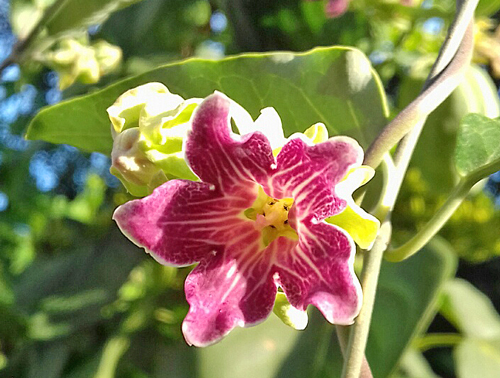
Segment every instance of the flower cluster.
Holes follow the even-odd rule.
[[[275,111],[267,110],[265,119],[275,121],[274,126],[259,122],[253,123],[245,111],[224,95],[216,92],[199,103],[190,118],[182,150],[186,162],[197,181],[176,179],[166,181],[146,197],[126,203],[116,210],[114,217],[123,233],[162,264],[184,266],[198,263],[185,281],[185,292],[190,308],[182,327],[186,341],[192,345],[205,346],[218,341],[237,326],[246,327],[264,321],[272,310],[278,294],[281,309],[286,308],[303,317],[309,304],[316,306],[330,323],[351,324],[359,311],[361,300],[361,289],[353,270],[355,248],[353,239],[364,248],[369,247],[378,231],[378,221],[355,205],[351,197],[353,190],[370,178],[373,172],[362,166],[363,151],[356,141],[347,137],[328,138],[324,125],[316,125],[303,134],[296,134],[285,140],[280,125],[278,130]],[[239,127],[240,136],[231,131],[231,117]]]

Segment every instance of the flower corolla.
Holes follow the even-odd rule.
[[[326,128],[321,124],[314,125],[303,134],[295,134],[285,140],[278,128],[267,128],[265,123],[251,122],[239,106],[222,94],[216,93],[199,103],[191,116],[183,149],[185,160],[198,181],[175,179],[163,183],[147,197],[127,202],[115,211],[114,218],[123,233],[162,264],[174,266],[186,266],[198,263],[186,279],[185,292],[190,308],[182,326],[184,336],[189,345],[204,346],[217,342],[234,328],[254,325],[266,319],[279,296],[275,311],[284,321],[297,328],[304,328],[307,322],[306,309],[311,304],[317,307],[330,323],[347,325],[353,322],[360,309],[362,293],[353,269],[355,247],[353,239],[341,225],[357,232],[356,241],[366,247],[373,241],[366,230],[372,231],[371,223],[378,228],[378,221],[356,206],[351,197],[355,185],[363,184],[371,173],[361,166],[363,151],[356,141],[347,137],[327,138]],[[275,112],[266,109],[261,115],[278,125]],[[349,208],[359,222],[338,217]],[[239,126],[241,136],[231,132],[231,117]],[[117,132],[123,133],[123,124]]]

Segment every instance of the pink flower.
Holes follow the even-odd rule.
[[[329,18],[335,18],[339,17],[345,13],[347,11],[350,0],[329,0],[325,7],[325,11],[326,13]],[[317,0],[306,0],[309,1],[319,1]]]
[[[159,263],[176,266],[185,266],[199,263],[185,281],[185,292],[190,308],[182,327],[186,341],[192,345],[205,346],[218,341],[237,326],[246,327],[262,322],[272,311],[278,287],[282,289],[292,306],[304,312],[309,304],[316,306],[330,323],[351,324],[359,311],[361,300],[361,289],[353,270],[355,248],[352,238],[341,228],[325,222],[325,218],[343,212],[347,200],[339,197],[335,187],[351,169],[362,164],[363,152],[355,140],[345,137],[336,137],[312,146],[300,138],[288,140],[275,159],[269,140],[259,131],[239,136],[232,133],[230,123],[230,99],[217,92],[204,100],[195,111],[185,146],[186,161],[201,181],[173,180],[165,183],[145,198],[128,202],[117,209],[114,218],[123,232],[138,245],[145,248]]]

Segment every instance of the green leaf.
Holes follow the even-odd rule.
[[[179,94],[185,98],[205,97],[215,90],[221,91],[245,107],[255,119],[262,108],[271,106],[276,108],[282,119],[287,136],[298,131],[302,132],[314,123],[321,122],[325,123],[331,135],[342,134],[352,136],[366,148],[386,122],[387,109],[385,95],[379,79],[365,55],[356,49],[341,47],[318,48],[305,53],[295,54],[286,52],[262,54],[247,54],[216,61],[197,59],[166,65],[135,77],[119,82],[100,91],[43,109],[33,120],[27,132],[27,139],[39,139],[54,143],[66,143],[87,151],[96,151],[109,154],[112,147],[110,124],[106,110],[124,91],[155,80],[164,83],[171,92]]]
[[[297,331],[284,325],[276,316],[272,315],[265,322],[255,327],[247,329],[237,329],[233,331],[219,343],[207,348],[199,349],[198,354],[199,378],[245,378],[249,377],[270,378],[274,377],[279,368],[290,351],[299,335]]]
[[[488,73],[477,65],[472,65],[465,74],[462,82],[444,103],[438,107],[428,118],[414,153],[411,165],[419,168],[423,177],[432,191],[447,194],[455,186],[457,179],[457,174],[453,168],[457,133],[461,119],[469,113],[477,113],[492,118],[500,116],[500,103],[495,85]],[[427,73],[428,72],[415,72],[410,76],[406,76],[403,80],[398,101],[400,109],[413,100],[421,89]]]
[[[471,337],[488,339],[491,338],[500,338],[500,317],[489,298],[467,281],[462,279],[455,279],[448,282],[444,288],[443,299],[443,303],[440,311],[455,327],[466,335]]]
[[[457,144],[455,154],[455,162],[456,168],[459,174],[464,177],[477,173],[489,167],[498,165],[500,162],[500,120],[490,119],[479,114],[469,114],[463,118],[457,139]],[[483,175],[479,179],[494,172],[488,172]]]
[[[486,378],[496,378],[499,376],[500,366],[500,339],[488,341],[470,338],[469,338],[460,343],[459,345],[454,351],[454,355],[457,378],[464,378],[477,377]]]
[[[138,2],[142,0],[87,0],[83,1],[79,0],[66,0],[62,6],[58,10],[47,22],[46,27],[48,32],[51,37],[59,36],[70,31],[74,31],[85,30],[88,26],[99,24],[103,22],[108,18],[110,14],[121,9]]]
[[[391,378],[439,378],[433,371],[429,364],[421,352],[413,348],[409,348],[404,354],[401,360],[400,368],[398,373],[391,375]]]
[[[488,17],[494,15],[499,9],[500,11],[500,0],[480,0],[475,11],[475,16],[478,18],[482,16],[484,17],[484,16]]]
[[[432,319],[437,310],[436,304],[440,290],[445,282],[454,274],[457,262],[454,254],[449,245],[442,239],[434,238],[422,251],[409,259],[396,264],[385,262],[382,267],[366,354],[374,375],[378,377],[386,377],[393,371],[400,358],[414,336],[425,329]]]
[[[135,247],[121,236],[116,229],[106,234],[105,238],[91,248],[80,250],[70,254],[64,254],[48,259],[39,258],[21,275],[15,289],[16,301],[20,310],[30,315],[29,330],[30,336],[35,339],[49,339],[59,337],[77,331],[102,319],[101,308],[116,299],[118,289],[126,279],[134,266],[143,258],[143,254],[137,252]]]

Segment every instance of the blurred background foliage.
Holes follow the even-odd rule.
[[[119,234],[111,218],[113,208],[131,198],[109,172],[109,157],[96,153],[84,154],[69,146],[23,140],[28,120],[42,107],[98,88],[169,62],[192,57],[218,59],[230,54],[279,50],[303,51],[316,46],[345,45],[357,47],[369,57],[385,86],[393,115],[415,98],[439,50],[455,8],[453,0],[346,0],[347,11],[332,19],[324,10],[335,1],[291,0],[146,0],[66,1],[33,42],[12,60],[8,58],[47,11],[59,4],[51,0],[0,0],[0,60],[6,59],[0,80],[0,376],[11,377],[253,377],[338,377],[340,358],[333,328],[312,312],[310,327],[301,333],[286,328],[273,317],[254,329],[238,330],[219,345],[199,351],[184,345],[179,326],[187,310],[182,287],[189,269],[173,269],[159,265]],[[500,355],[500,260],[500,173],[477,186],[441,233],[441,237],[424,252],[397,267],[385,263],[368,352],[376,377],[483,377],[496,377]],[[432,216],[446,198],[457,178],[451,164],[459,120],[467,113],[478,112],[493,118],[500,116],[498,89],[500,77],[500,36],[497,31],[499,0],[481,0],[476,15],[475,61],[463,83],[428,120],[394,213],[394,244],[403,243]],[[454,274],[458,257],[458,280],[445,281]],[[397,363],[404,348],[404,357]]]

